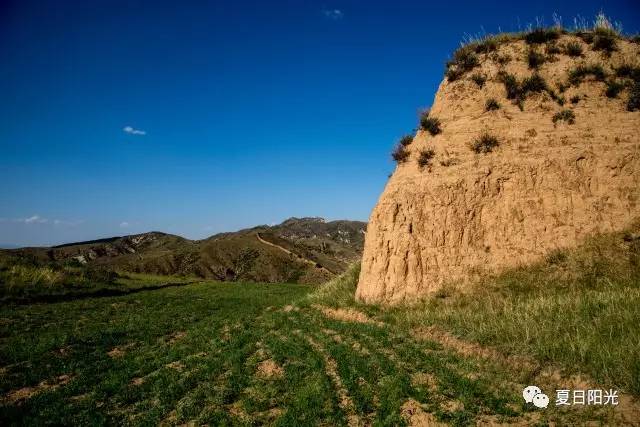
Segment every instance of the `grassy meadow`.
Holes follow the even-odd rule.
[[[392,308],[359,305],[353,298],[359,267],[320,287],[295,284],[220,283],[174,278],[133,275],[117,278],[109,287],[120,289],[118,294],[73,291],[63,299],[46,300],[33,291],[28,298],[4,297],[0,318],[0,425],[285,425],[478,425],[502,423],[575,425],[590,421],[607,425],[630,423],[638,418],[640,341],[635,329],[640,322],[639,239],[634,233],[596,237],[577,250],[557,252],[540,264],[481,279],[472,289],[453,286],[412,307]],[[617,388],[621,395],[620,406],[555,407],[555,388]],[[551,405],[544,411],[525,404],[521,396],[523,386],[537,384],[550,396]],[[48,287],[41,288],[44,295],[51,294]]]

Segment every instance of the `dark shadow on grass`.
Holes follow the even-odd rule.
[[[36,303],[53,303],[80,300],[92,298],[115,297],[169,288],[186,286],[200,282],[194,280],[194,282],[176,283],[167,283],[130,289],[123,289],[105,288],[85,293],[74,293],[54,294],[10,296],[4,298],[0,300],[0,304],[11,304],[22,305]]]

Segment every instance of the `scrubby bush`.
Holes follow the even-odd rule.
[[[558,44],[554,42],[550,42],[546,44],[545,51],[547,55],[554,55],[562,53],[562,50]]]
[[[432,163],[431,162],[435,155],[435,151],[432,149],[425,149],[419,152],[418,163],[421,168],[428,166]]]
[[[574,124],[575,122],[575,115],[573,111],[571,110],[566,109],[557,113],[553,116],[552,120],[554,124],[558,122],[559,121],[564,121],[568,123],[569,124]]]
[[[577,42],[568,42],[564,47],[564,53],[569,56],[572,57],[579,57],[583,55],[583,53],[582,46]]]
[[[488,98],[485,104],[485,110],[487,111],[491,111],[500,109],[501,106],[497,100],[493,98]]]
[[[536,28],[524,35],[525,42],[528,44],[541,44],[556,40],[560,37],[562,31],[558,28]]]
[[[478,154],[483,153],[487,153],[492,152],[495,148],[499,146],[499,142],[497,138],[487,133],[484,133],[481,135],[471,143],[471,148],[474,152]]]
[[[425,111],[420,118],[420,125],[421,129],[428,131],[432,135],[436,135],[441,133],[441,126],[440,120],[436,118],[429,115],[429,111]]]
[[[527,61],[529,68],[534,69],[538,69],[541,65],[545,63],[546,59],[545,55],[535,50],[535,48],[529,48],[527,55]]]
[[[636,81],[633,85],[630,91],[630,94],[627,105],[627,110],[632,112],[640,110],[640,82]]]
[[[590,31],[578,31],[580,32],[576,32],[576,36],[578,37],[586,43],[589,44],[593,43],[594,37],[594,33]]]
[[[414,137],[411,135],[405,135],[401,137],[399,141],[399,144],[406,147],[412,143]]]
[[[581,97],[578,95],[574,95],[570,100],[572,104],[576,104],[580,101]]]
[[[480,88],[482,88],[484,85],[487,79],[485,75],[480,73],[475,73],[471,76],[471,80],[475,82],[478,86]]]
[[[593,49],[599,51],[605,52],[605,54],[610,55],[613,51],[617,50],[617,44],[618,34],[614,30],[605,28],[596,28],[594,31],[593,45]]]
[[[614,80],[610,80],[606,82],[607,87],[605,91],[605,95],[609,98],[616,98],[620,92],[624,89],[624,84]]]
[[[507,64],[511,61],[512,57],[506,54],[502,55],[501,55],[496,52],[495,52],[491,54],[489,58],[493,61],[499,65],[503,66]]]
[[[407,146],[405,146],[401,144],[397,144],[391,154],[394,161],[398,163],[402,163],[406,161],[409,157],[410,153],[406,147]]]
[[[507,99],[512,99],[512,100],[517,98],[520,91],[519,84],[515,75],[504,72],[498,73],[498,79],[503,82],[506,91],[506,95]]]
[[[624,78],[629,78],[635,81],[640,81],[640,67],[634,66],[627,64],[623,64],[614,70],[617,77]]]
[[[548,89],[548,85],[542,76],[535,72],[533,75],[524,79],[521,85],[521,91],[525,96],[529,93],[539,93],[544,91]]]
[[[589,76],[593,76],[596,81],[604,81],[606,77],[606,73],[601,65],[597,64],[593,64],[589,65],[580,65],[569,72],[568,79],[570,85],[577,86],[583,81],[585,77]]]
[[[453,81],[457,79],[467,72],[471,70],[479,65],[479,60],[477,55],[475,52],[475,46],[471,45],[465,45],[455,51],[452,59],[446,63],[447,70],[446,74],[449,81]]]

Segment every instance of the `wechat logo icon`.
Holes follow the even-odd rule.
[[[542,393],[541,389],[536,386],[528,386],[523,390],[522,394],[524,399],[526,403],[533,403],[534,406],[538,408],[546,408],[549,403],[549,398],[546,394]]]

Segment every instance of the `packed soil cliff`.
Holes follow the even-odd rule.
[[[589,235],[622,229],[640,215],[640,46],[636,40],[625,39],[609,29],[604,28],[572,34],[559,30],[537,30],[528,34],[496,36],[465,46],[456,52],[430,110],[421,116],[421,127],[413,137],[404,137],[392,155],[399,163],[370,217],[356,297],[361,301],[393,304],[411,302],[437,291],[448,282],[466,283],[478,274],[497,272],[513,266],[535,262],[558,248],[573,247]]]

